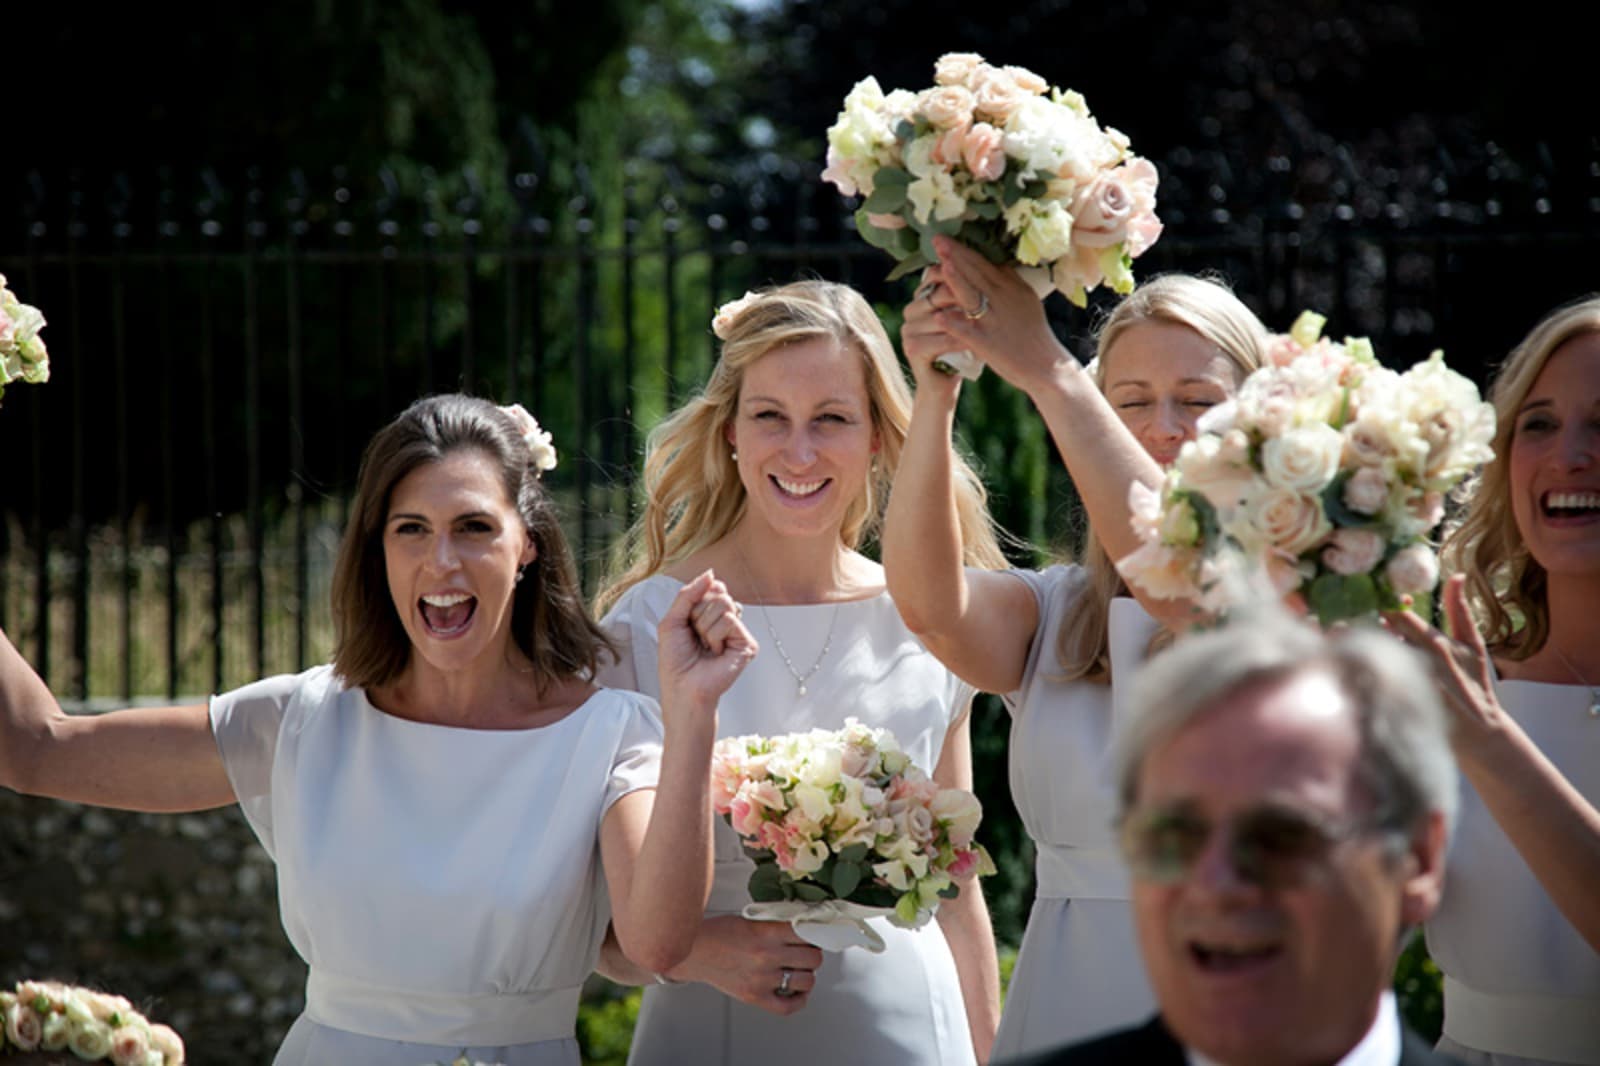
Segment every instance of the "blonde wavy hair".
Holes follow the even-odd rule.
[[[1442,552],[1445,570],[1466,574],[1466,595],[1489,648],[1511,660],[1524,660],[1542,648],[1549,634],[1546,571],[1530,554],[1515,521],[1508,467],[1517,414],[1552,354],[1566,342],[1585,334],[1600,333],[1600,294],[1592,294],[1556,309],[1540,321],[1506,359],[1497,372],[1489,397],[1496,413],[1495,456],[1474,479],[1464,484],[1458,498],[1466,502],[1460,521],[1447,531]]]
[[[855,551],[877,532],[909,426],[912,396],[885,329],[866,299],[847,285],[809,279],[762,290],[741,303],[721,328],[721,353],[704,388],[656,427],[648,437],[644,470],[645,511],[624,542],[621,555],[596,598],[595,613],[603,615],[627,589],[725,537],[745,513],[746,496],[724,432],[736,413],[745,370],[775,349],[823,337],[859,354],[864,366],[871,416],[879,443],[877,458],[859,494],[849,503],[840,532],[842,545]],[[986,491],[971,467],[958,455],[955,462],[956,496],[966,564],[995,570],[1008,566],[986,507]]]
[[[1263,364],[1266,329],[1254,313],[1218,278],[1174,273],[1153,277],[1134,290],[1109,315],[1098,329],[1096,358],[1091,368],[1096,386],[1103,392],[1106,384],[1106,357],[1116,343],[1133,326],[1148,323],[1165,323],[1185,326],[1213,345],[1234,364],[1241,380]],[[1129,592],[1114,564],[1086,519],[1080,559],[1086,578],[1085,588],[1069,605],[1056,642],[1060,679],[1111,682],[1108,622],[1111,600]]]

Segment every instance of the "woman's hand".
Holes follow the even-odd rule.
[[[1011,266],[990,263],[985,257],[958,242],[941,236],[934,241],[942,263],[928,270],[923,286],[936,281],[937,286],[925,299],[933,309],[931,320],[946,336],[946,350],[969,349],[1009,383],[1031,394],[1068,361],[1076,368],[1076,361],[1058,342],[1049,327],[1041,299]]]
[[[1442,598],[1446,619],[1453,637],[1442,632],[1411,611],[1386,612],[1382,620],[1385,627],[1422,652],[1431,665],[1454,722],[1451,738],[1459,756],[1470,755],[1502,734],[1507,717],[1495,694],[1493,662],[1471,617],[1465,598],[1465,575],[1453,575],[1445,585]]]
[[[959,393],[962,377],[939,369],[934,364],[941,356],[963,350],[963,344],[946,333],[939,321],[940,309],[949,305],[950,299],[938,266],[931,266],[923,272],[921,284],[912,300],[905,307],[901,329],[902,348],[916,384],[917,397],[937,397],[950,401]]]
[[[803,1008],[816,984],[816,973],[824,957],[819,949],[800,938],[788,922],[751,921],[733,914],[705,918],[701,925],[689,957],[669,974],[673,979],[706,983],[732,998],[778,1015],[792,1015]],[[783,988],[785,970],[789,975],[784,995],[778,991]]]
[[[713,706],[760,649],[757,643],[742,622],[739,605],[733,601],[725,585],[708,570],[682,588],[658,626],[660,687],[662,708],[684,706]]]

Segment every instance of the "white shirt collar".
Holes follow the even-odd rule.
[[[1401,1055],[1402,1033],[1395,996],[1391,990],[1385,990],[1382,994],[1374,1021],[1362,1039],[1333,1066],[1397,1066]],[[1226,1066],[1186,1046],[1185,1053],[1189,1066]]]

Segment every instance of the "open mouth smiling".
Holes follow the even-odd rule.
[[[1589,491],[1577,492],[1552,490],[1542,494],[1540,501],[1541,512],[1546,518],[1557,519],[1592,519],[1600,516],[1600,492]]]
[[[439,637],[452,637],[464,632],[470,624],[475,612],[477,602],[475,597],[458,593],[431,594],[421,597],[418,602],[419,612],[426,628],[433,635]]]
[[[779,478],[773,475],[769,475],[770,480],[777,486],[781,494],[790,498],[801,499],[809,497],[820,491],[831,482],[830,477],[813,481],[797,481]]]
[[[1191,940],[1188,946],[1191,959],[1203,971],[1210,974],[1227,975],[1250,972],[1277,959],[1281,952],[1281,945],[1275,942],[1230,944],[1203,943]]]

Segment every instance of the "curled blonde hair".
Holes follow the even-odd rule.
[[[1589,333],[1600,333],[1600,293],[1568,303],[1545,316],[1512,352],[1498,370],[1489,396],[1496,413],[1495,456],[1459,493],[1466,505],[1461,520],[1447,531],[1442,553],[1445,570],[1465,573],[1467,598],[1490,649],[1511,660],[1524,660],[1542,648],[1549,634],[1546,570],[1530,555],[1514,517],[1508,465],[1518,411],[1554,352],[1570,340]]]
[[[877,532],[910,423],[912,396],[885,329],[866,299],[847,285],[809,279],[759,291],[737,308],[723,328],[720,356],[703,390],[662,421],[648,436],[644,469],[645,511],[624,542],[622,559],[597,596],[595,612],[603,615],[627,589],[725,537],[743,516],[747,499],[724,434],[737,409],[745,370],[775,349],[824,337],[862,356],[873,426],[879,441],[878,457],[859,494],[849,503],[841,529],[841,544],[854,551]],[[986,507],[986,491],[969,465],[958,455],[955,462],[956,498],[966,564],[999,570],[1007,565]]]
[[[1220,278],[1173,273],[1153,277],[1134,290],[1109,315],[1098,330],[1094,382],[1104,392],[1107,354],[1130,328],[1144,323],[1166,323],[1187,327],[1214,346],[1233,363],[1241,380],[1263,364],[1266,329],[1255,315]],[[1059,633],[1057,652],[1061,680],[1111,681],[1108,618],[1112,599],[1129,591],[1114,564],[1086,519],[1080,561],[1086,576],[1085,587],[1068,608]]]

